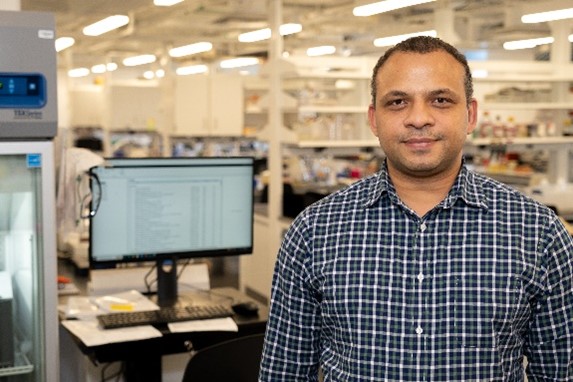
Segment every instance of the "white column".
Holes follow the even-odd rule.
[[[449,1],[445,1],[439,5],[438,5],[434,12],[434,23],[437,33],[438,37],[447,42],[454,45],[460,41],[459,37],[455,31],[454,26],[455,14],[452,6]]]
[[[21,4],[20,0],[0,0],[0,10],[11,11],[20,11],[21,9]]]
[[[569,74],[567,68],[571,63],[571,44],[568,40],[568,36],[572,31],[572,25],[569,19],[550,22],[551,31],[554,38],[550,53],[551,61],[556,76],[564,76]],[[569,180],[569,169],[570,165],[569,160],[570,150],[555,150],[550,153],[550,167],[549,180],[556,185],[565,185]],[[567,98],[569,90],[569,83],[565,81],[555,82],[552,86],[553,102],[564,102]],[[567,110],[555,110],[554,114],[554,122],[556,126],[556,133],[561,134],[563,129],[563,125],[566,118],[568,119]]]
[[[567,70],[563,66],[571,63],[571,44],[568,40],[568,36],[573,32],[573,24],[569,18],[564,20],[553,21],[549,23],[554,41],[554,42],[551,46],[551,61],[557,71],[557,74],[567,74]]]
[[[272,36],[269,44],[269,57],[270,71],[269,80],[270,84],[269,105],[269,135],[268,163],[270,174],[269,186],[268,215],[270,220],[271,230],[270,244],[269,248],[279,248],[281,237],[279,221],[282,215],[282,208],[283,190],[281,132],[283,129],[283,118],[281,100],[282,87],[281,68],[281,61],[283,49],[283,38],[278,31],[282,22],[282,0],[269,0],[270,25],[272,32]]]

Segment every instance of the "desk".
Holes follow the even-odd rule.
[[[258,317],[248,317],[233,316],[239,328],[238,332],[205,332],[171,333],[165,324],[157,327],[162,333],[163,337],[137,341],[133,341],[88,347],[81,340],[70,333],[72,338],[83,354],[87,356],[95,363],[103,363],[123,361],[125,366],[125,380],[130,382],[149,381],[161,381],[161,357],[165,355],[188,352],[192,350],[198,350],[217,343],[242,336],[264,332],[268,315],[268,309],[261,304]],[[215,303],[229,303],[248,300],[253,300],[234,288],[215,288],[208,292],[184,292],[183,296],[186,300],[191,299],[198,304],[211,301]]]

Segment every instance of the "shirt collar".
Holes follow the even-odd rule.
[[[443,208],[450,208],[460,199],[470,206],[487,209],[488,207],[487,198],[482,186],[483,182],[479,182],[479,176],[475,173],[467,168],[465,161],[463,159],[461,169],[450,191],[442,203]]]
[[[487,198],[482,190],[482,182],[479,181],[479,176],[467,168],[465,160],[462,160],[462,167],[449,193],[441,204],[441,208],[451,208],[458,200],[462,200],[466,205],[487,209],[488,207]],[[368,191],[364,200],[365,207],[369,207],[375,204],[381,197],[386,196],[396,203],[399,199],[388,173],[386,161],[385,160],[380,170],[375,177],[375,181],[370,183]]]

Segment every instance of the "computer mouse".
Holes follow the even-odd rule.
[[[255,316],[258,314],[259,306],[254,302],[250,301],[246,301],[244,302],[236,303],[231,306],[232,309],[237,315],[249,317],[250,316]]]

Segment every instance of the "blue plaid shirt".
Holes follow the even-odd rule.
[[[527,356],[529,381],[573,381],[573,240],[557,217],[548,209],[505,185],[470,171],[464,165],[452,189],[442,202],[421,218],[400,201],[385,169],[315,203],[297,217],[285,237],[279,252],[273,282],[271,310],[259,380],[266,382],[293,381],[317,381],[319,364],[327,381],[524,381],[523,354]]]

